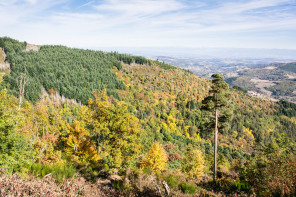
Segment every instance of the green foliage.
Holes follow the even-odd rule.
[[[277,143],[274,142],[265,147],[250,161],[248,163],[246,175],[247,180],[254,188],[257,194],[261,196],[272,195],[280,196],[291,195],[291,196],[296,194],[296,164],[295,155],[290,151],[294,150],[293,144],[286,136],[282,134],[277,139]]]
[[[251,191],[251,186],[247,181],[241,180],[233,180],[232,178],[228,177],[224,177],[217,179],[217,180],[215,184],[215,189],[218,191],[222,191],[227,194],[236,193],[250,193]]]
[[[227,177],[221,177],[223,178],[218,178],[216,182],[216,186],[217,188],[215,189],[223,191],[227,193],[229,193],[234,190],[234,186],[233,181],[231,178]]]
[[[232,116],[232,106],[229,100],[230,96],[229,91],[229,87],[228,85],[221,76],[217,74],[213,74],[212,77],[213,79],[211,88],[209,92],[210,95],[208,96],[202,101],[203,105],[203,109],[206,111],[210,111],[212,113],[206,113],[206,116],[209,116],[210,120],[206,120],[213,123],[215,116],[218,115],[218,121],[217,123],[219,130],[227,130],[229,127],[229,120],[231,120]],[[217,114],[213,113],[217,112]]]
[[[64,165],[57,164],[49,165],[45,165],[38,163],[34,163],[31,167],[31,172],[36,176],[38,176],[42,178],[47,175],[49,176],[50,175],[54,178],[59,182],[62,182],[64,178],[65,179],[73,178],[76,172],[76,168],[71,165],[63,164]]]
[[[277,103],[279,104],[279,108],[277,112],[276,113],[278,116],[283,115],[290,117],[296,117],[296,104],[283,100],[281,100]]]
[[[180,158],[180,160],[176,159],[177,160],[170,161],[168,164],[170,169],[172,170],[181,169],[182,167],[182,162]]]
[[[255,90],[259,91],[259,90],[251,80],[251,77],[246,76],[243,76],[239,77],[229,78],[225,80],[230,86],[235,86],[240,87],[248,91],[249,90]]]
[[[235,190],[238,192],[243,192],[250,193],[251,191],[251,185],[246,181],[242,180],[238,180],[234,182],[234,184],[236,188]]]
[[[285,71],[283,70],[277,69],[276,67],[273,69],[266,69],[266,67],[261,68],[247,69],[239,72],[239,75],[243,77],[241,77],[236,78],[239,80],[244,77],[251,79],[257,78],[257,79],[275,81],[282,80],[287,78],[287,76],[285,76]]]
[[[25,48],[26,47],[26,43],[24,42],[17,42],[19,41],[6,37],[2,37],[4,38],[0,38],[0,47],[4,49],[4,53],[5,52],[7,56],[6,55],[6,60],[9,62],[11,62],[15,55],[22,52]]]
[[[217,162],[218,132],[218,128],[222,130],[222,129],[227,130],[229,126],[229,121],[232,117],[232,105],[230,104],[229,97],[230,97],[229,90],[229,86],[219,74],[213,74],[212,76],[213,80],[212,81],[212,85],[210,91],[209,90],[210,95],[206,97],[203,101],[203,109],[210,112],[211,113],[207,113],[206,117],[208,116],[211,118],[206,121],[209,122],[215,122],[215,140],[214,145],[215,143],[214,156],[214,180],[216,180],[217,172]]]
[[[164,178],[164,179],[170,188],[177,188],[179,183],[179,177],[176,176],[172,174],[169,175],[165,177]]]
[[[7,94],[6,90],[1,90],[0,93],[0,167],[5,167],[10,172],[17,172],[21,171],[32,163],[35,159],[37,155],[33,148],[32,144],[30,142],[29,138],[23,134],[17,132],[16,127],[17,123],[24,117],[18,114],[16,99]]]
[[[124,181],[120,180],[114,180],[112,183],[112,187],[120,190],[127,190],[131,189],[129,185],[124,184]]]
[[[277,125],[276,130],[280,131],[282,133],[286,134],[290,139],[295,141],[296,137],[296,135],[294,131],[296,130],[296,123],[294,119],[290,119],[284,116],[279,116],[281,117],[277,117],[275,120],[279,122],[281,124]]]
[[[110,70],[114,67],[121,68],[120,63],[114,58],[112,54],[107,54],[97,51],[74,49],[61,46],[41,46],[38,52],[29,51],[28,53],[20,49],[21,43],[11,39],[0,38],[1,45],[7,54],[8,60],[11,65],[11,74],[4,77],[5,84],[9,82],[11,91],[16,96],[18,96],[18,78],[22,73],[26,72],[28,81],[25,87],[25,98],[35,103],[40,98],[42,87],[44,87],[47,91],[52,90],[58,91],[62,95],[68,98],[73,98],[79,102],[87,104],[88,99],[92,97],[93,90],[103,90],[104,88],[108,88],[108,93],[113,95],[118,98],[118,94],[113,90],[118,89],[123,89],[124,87],[123,83],[117,80],[116,75]]]
[[[121,61],[127,64],[130,64],[134,63],[142,65],[144,64],[149,65],[151,65],[151,60],[149,60],[143,57],[139,56],[135,56],[124,54],[120,54],[116,52],[112,52],[109,54],[115,57],[120,61]]]
[[[182,171],[186,173],[189,177],[193,178],[197,178],[200,179],[203,175],[203,173],[205,168],[204,164],[204,160],[202,152],[200,150],[192,149],[191,149],[187,151],[187,152],[184,156],[183,160]]]
[[[183,193],[194,194],[195,194],[197,189],[196,186],[195,186],[192,184],[185,183],[181,183],[180,185],[179,183],[179,188],[181,189]]]
[[[139,154],[141,147],[139,143],[140,131],[138,120],[134,115],[129,113],[127,104],[122,101],[113,100],[113,102],[109,100],[106,94],[106,90],[99,92],[94,92],[94,100],[90,99],[88,107],[82,107],[80,113],[81,119],[85,121],[85,128],[90,133],[89,137],[95,145],[98,153],[101,157],[101,163],[106,164],[112,170],[117,171],[135,164],[134,158]]]

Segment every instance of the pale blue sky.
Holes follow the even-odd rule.
[[[60,44],[75,47],[89,48],[112,47],[206,47],[249,48],[263,48],[296,49],[296,0],[252,0],[248,1],[238,0],[233,1],[229,0],[131,0],[76,0],[0,0],[0,36],[8,36],[23,41],[39,44]]]

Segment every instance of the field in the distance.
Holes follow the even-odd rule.
[[[232,86],[239,86],[245,89],[251,93],[255,96],[264,97],[268,99],[277,99],[275,100],[282,99],[287,100],[292,102],[296,102],[296,63],[276,63],[268,65],[257,68],[254,68],[241,71],[238,72],[238,76],[226,79],[227,82]]]

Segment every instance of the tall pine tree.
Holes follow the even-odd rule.
[[[228,124],[228,121],[231,119],[232,115],[232,105],[230,104],[229,97],[230,97],[229,90],[229,86],[219,74],[214,74],[211,76],[213,79],[211,88],[209,92],[210,94],[203,101],[203,109],[211,112],[212,118],[214,118],[215,126],[215,139],[214,160],[214,181],[216,181],[217,175],[217,155],[218,133],[218,128],[223,129],[227,128]]]

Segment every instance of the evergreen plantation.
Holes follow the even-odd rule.
[[[6,61],[10,63],[10,72],[4,75],[0,92],[0,168],[5,168],[7,173],[17,173],[24,177],[33,176],[44,177],[50,174],[59,184],[65,179],[75,179],[82,176],[90,182],[110,178],[113,192],[126,196],[161,196],[167,192],[162,182],[166,182],[170,189],[170,195],[181,196],[186,194],[194,194],[214,196],[220,192],[225,195],[255,195],[259,196],[282,195],[292,196],[296,194],[296,105],[286,101],[274,102],[262,100],[250,96],[241,88],[237,87],[227,91],[228,111],[221,109],[218,130],[217,180],[213,182],[215,117],[210,109],[213,103],[205,101],[212,96],[214,82],[196,76],[189,72],[161,62],[149,60],[142,57],[88,50],[73,49],[62,46],[40,46],[39,51],[25,51],[27,44],[6,37],[0,39],[0,47],[6,52]],[[75,99],[77,103],[60,103],[54,96],[56,92],[70,99]],[[24,81],[24,101],[20,103],[22,80]],[[9,190],[5,188],[0,195],[10,195]],[[43,89],[49,94],[48,98],[42,97]],[[86,191],[75,195],[89,196]],[[103,191],[102,184],[97,187]],[[118,179],[111,179],[116,174]],[[228,114],[226,119],[222,114]]]
[[[121,63],[118,61],[122,61],[129,64],[133,63],[140,64],[147,64],[151,65],[153,62],[142,57],[131,56],[127,55],[119,54],[115,52],[111,53],[106,53],[99,51],[72,49],[61,46],[41,46],[38,52],[33,51],[25,52],[26,43],[21,43],[8,38],[3,38],[0,45],[4,50],[7,55],[7,60],[11,65],[11,75],[7,75],[3,80],[11,85],[12,94],[18,95],[17,89],[17,84],[20,74],[27,74],[27,83],[25,89],[25,98],[32,102],[36,102],[40,97],[42,93],[42,87],[44,87],[46,91],[57,92],[56,91],[68,98],[72,98],[86,105],[90,97],[91,99],[93,90],[100,90],[107,89],[109,95],[113,95],[115,98],[120,99],[115,89],[124,89],[123,83],[119,81],[111,70],[113,68],[121,69]],[[164,67],[169,65],[156,61],[153,63]]]

